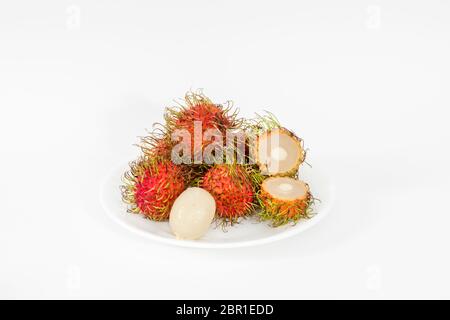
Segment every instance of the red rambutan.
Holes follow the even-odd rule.
[[[233,112],[231,105],[225,107],[218,104],[214,104],[211,100],[200,93],[188,93],[185,97],[185,105],[173,108],[167,108],[165,113],[166,127],[169,134],[173,133],[177,130],[185,130],[190,134],[191,159],[198,159],[198,153],[203,153],[206,147],[212,143],[214,138],[205,138],[205,132],[209,131],[210,134],[220,133],[225,140],[226,136],[226,131],[240,128],[243,120],[237,119],[237,111]],[[201,124],[201,130],[195,128]]]
[[[239,217],[243,217],[251,212],[253,208],[254,194],[253,186],[250,177],[242,166],[224,164],[214,166],[208,170],[200,182],[200,186],[212,194],[216,202],[216,212],[218,217],[222,218],[226,222],[235,223]]]
[[[169,161],[161,162],[155,162],[145,157],[130,164],[131,170],[125,173],[124,179],[125,185],[122,186],[122,195],[124,200],[129,206],[129,211],[135,213],[141,213],[150,219],[159,221],[168,219],[172,205],[176,199],[187,187],[187,173],[184,167],[176,165]]]

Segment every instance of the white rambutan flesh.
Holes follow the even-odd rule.
[[[209,192],[201,188],[194,187],[186,189],[175,201],[170,213],[169,223],[172,231],[177,239],[182,239],[191,240],[198,239],[203,236],[207,232],[214,217],[216,209],[215,200]]]
[[[262,189],[269,194],[275,199],[288,201],[301,200],[306,198],[308,194],[308,188],[306,184],[302,181],[287,177],[273,177],[267,179],[263,182]]]

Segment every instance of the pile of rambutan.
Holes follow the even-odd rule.
[[[147,218],[156,221],[168,220],[175,200],[188,188],[193,187],[204,189],[215,199],[215,220],[223,225],[234,224],[251,215],[257,215],[261,221],[269,220],[272,226],[278,226],[311,217],[313,200],[308,184],[298,180],[299,169],[306,155],[302,140],[291,131],[281,126],[273,114],[269,113],[250,120],[238,118],[238,113],[229,101],[224,105],[214,103],[201,92],[189,92],[181,103],[174,107],[166,108],[163,122],[140,141],[141,156],[130,164],[130,169],[124,174],[121,188],[123,200],[128,206],[128,212],[141,214]]]

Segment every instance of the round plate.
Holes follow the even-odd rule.
[[[300,233],[310,228],[322,219],[328,212],[331,206],[333,197],[333,189],[329,181],[324,175],[320,175],[316,169],[303,165],[301,169],[300,179],[308,183],[314,196],[319,199],[314,205],[315,214],[312,218],[299,221],[298,223],[275,228],[271,227],[268,222],[259,222],[257,217],[252,216],[233,226],[227,226],[224,230],[221,226],[217,226],[213,223],[205,236],[198,240],[191,241],[187,240],[176,240],[171,231],[168,222],[157,222],[146,219],[141,215],[128,213],[126,205],[122,202],[120,189],[122,175],[128,169],[128,165],[123,165],[111,173],[105,180],[101,187],[100,197],[102,205],[111,218],[126,229],[149,239],[168,244],[186,247],[207,248],[229,248],[259,245],[287,238]]]

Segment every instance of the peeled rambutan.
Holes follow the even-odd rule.
[[[171,135],[177,130],[184,130],[188,132],[190,137],[190,147],[191,159],[198,159],[199,154],[203,155],[204,149],[215,140],[214,132],[221,135],[222,139],[225,139],[227,130],[239,129],[242,125],[242,120],[237,119],[237,112],[233,112],[231,105],[223,106],[219,104],[215,104],[208,98],[201,93],[188,93],[185,97],[184,105],[166,109],[165,116],[166,126],[167,132]],[[207,132],[213,136],[205,139],[205,133]]]
[[[172,205],[176,199],[188,186],[188,182],[186,169],[180,165],[176,165],[169,161],[160,162],[144,157],[130,164],[130,171],[126,172],[124,176],[124,185],[121,187],[123,200],[129,205],[129,211],[135,213],[140,213],[153,220],[159,221],[168,219]]]
[[[270,220],[273,226],[279,226],[290,222],[294,223],[303,218],[308,218],[311,216],[312,212],[311,206],[314,200],[312,196],[308,185],[302,181],[289,177],[269,177],[262,183],[261,188],[257,195],[257,198],[261,209],[259,214],[262,220]]]
[[[226,222],[232,223],[237,222],[238,218],[242,217],[250,213],[254,207],[254,191],[251,178],[243,166],[231,164],[223,164],[221,165],[216,165],[210,168],[203,177],[200,182],[200,186],[212,194],[216,202],[216,212],[217,216]]]

